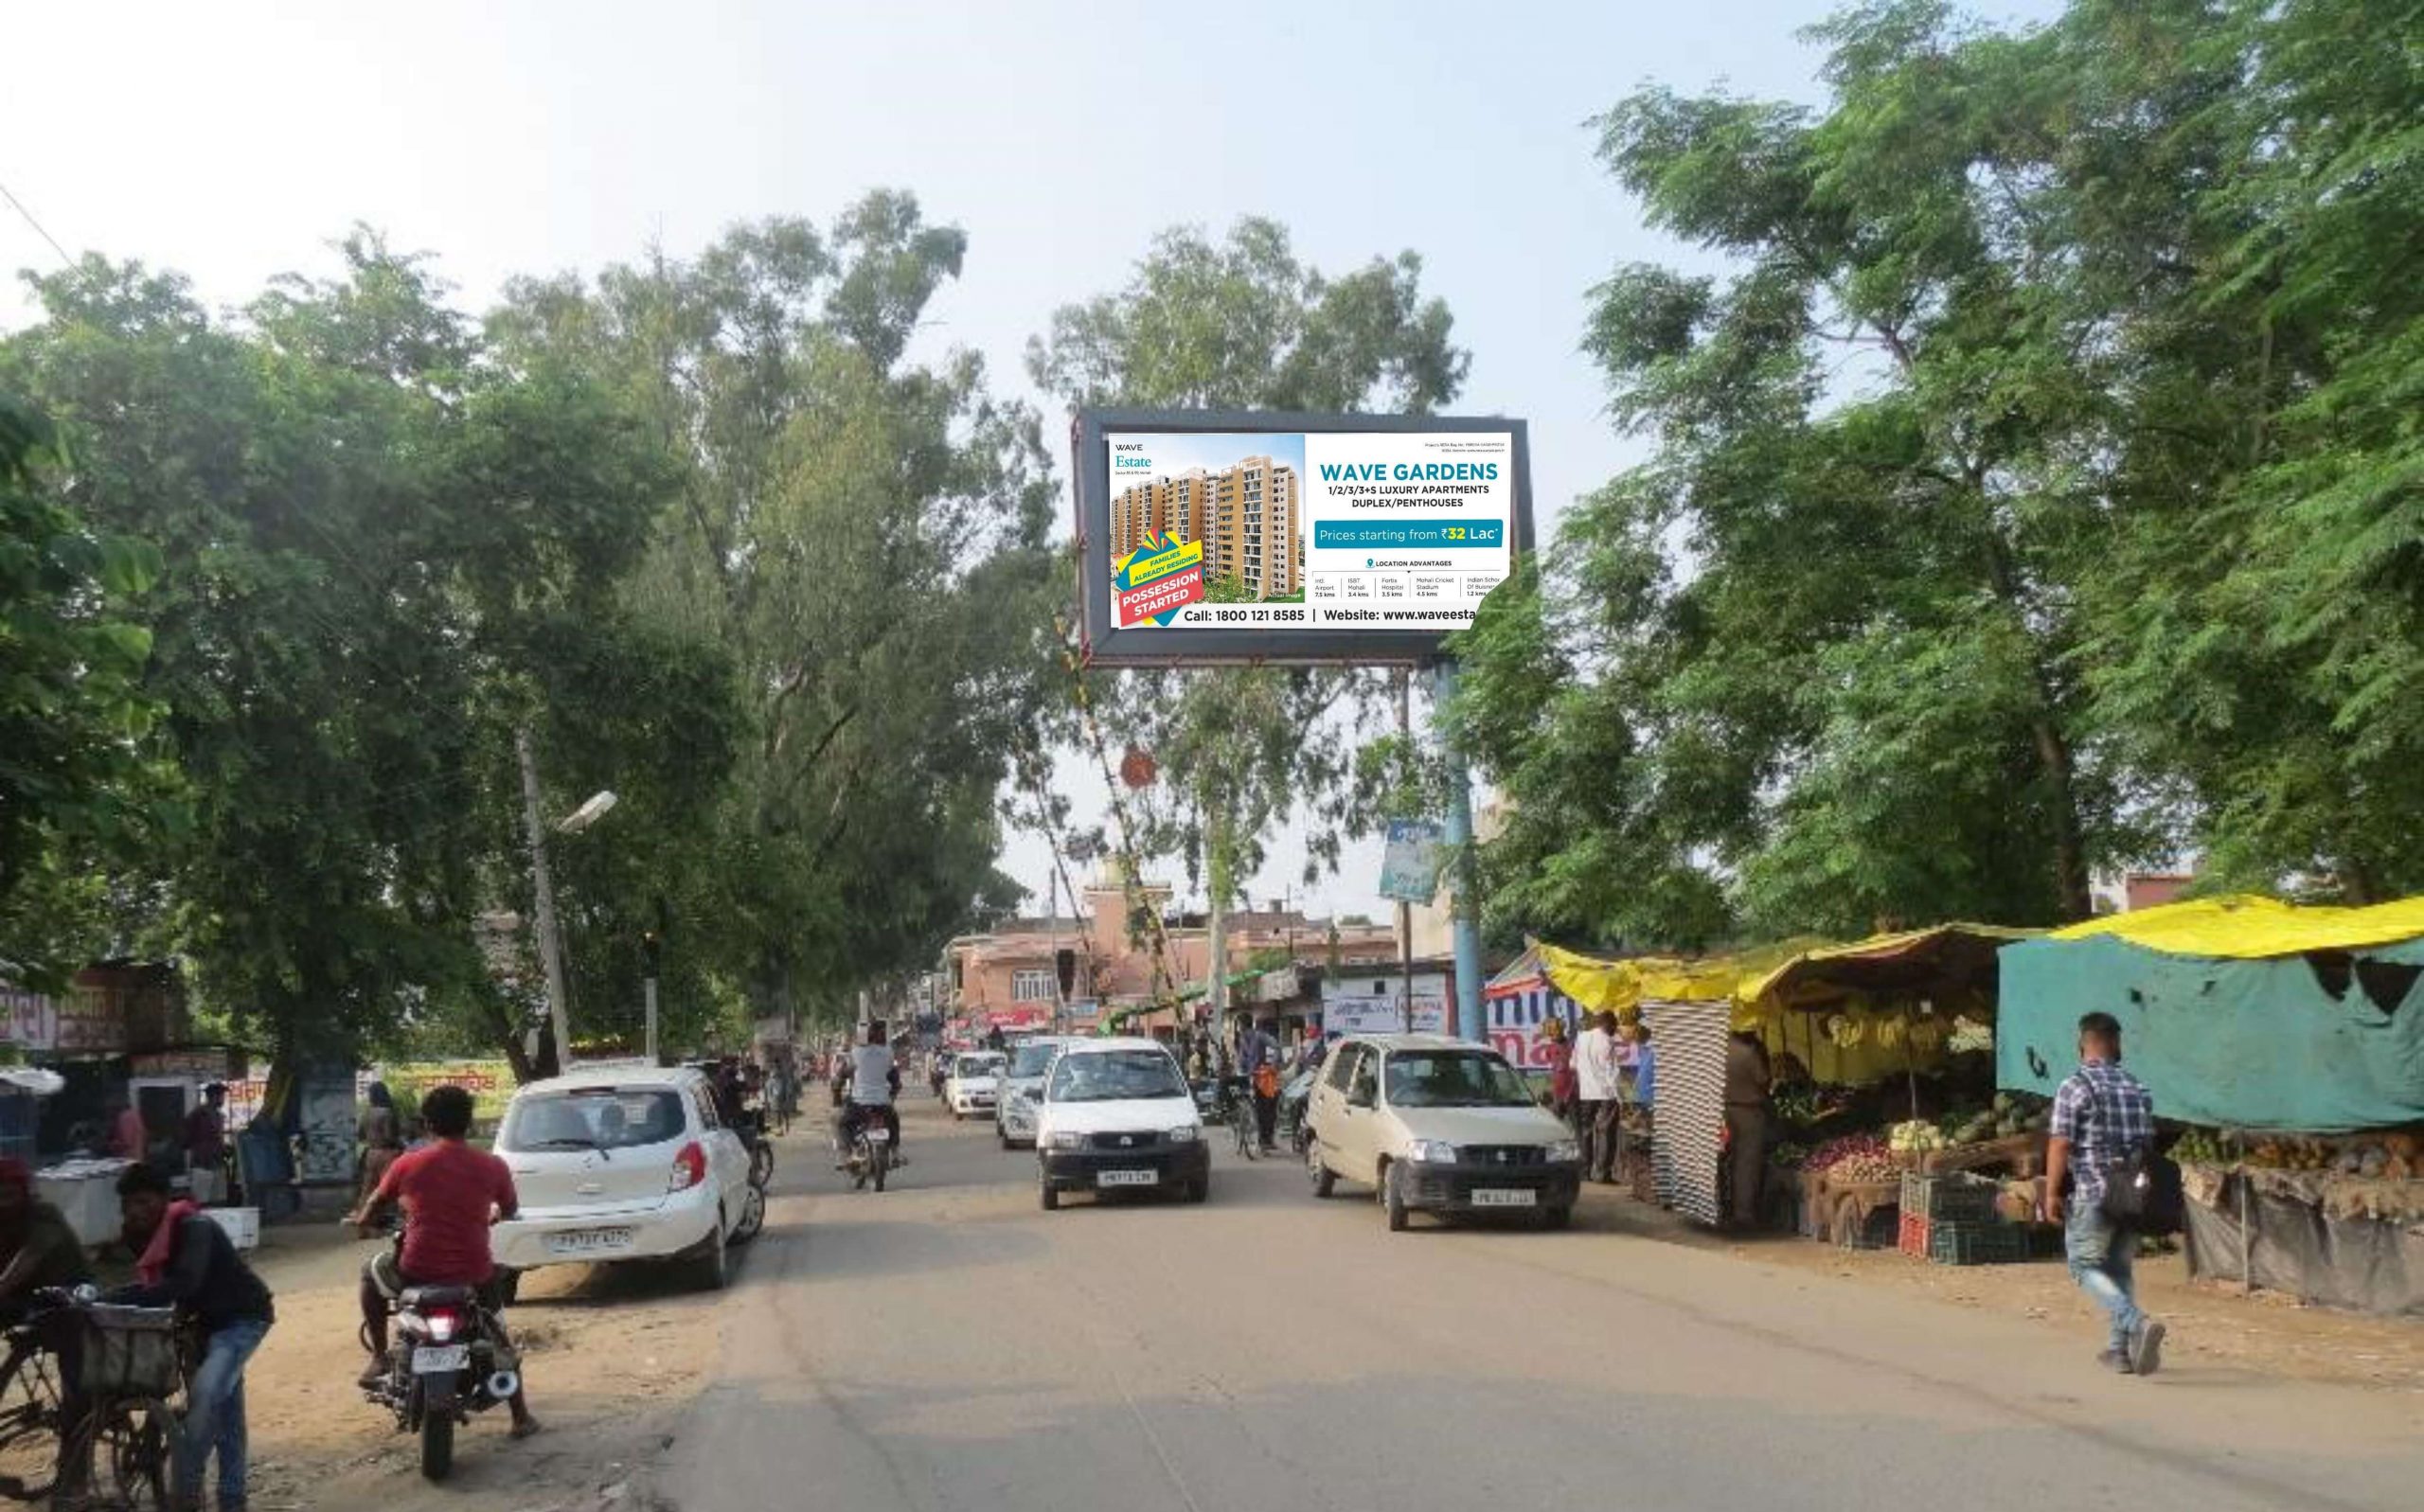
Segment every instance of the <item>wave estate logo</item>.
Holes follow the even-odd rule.
[[[1149,470],[1151,465],[1150,458],[1146,456],[1117,456],[1114,458],[1114,467],[1125,470]]]

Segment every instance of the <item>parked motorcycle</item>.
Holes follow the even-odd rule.
[[[519,1390],[518,1359],[472,1289],[460,1287],[406,1288],[392,1303],[388,1368],[365,1397],[395,1413],[399,1431],[419,1434],[421,1474],[433,1482],[444,1480],[452,1470],[454,1430],[472,1415],[508,1402]]]

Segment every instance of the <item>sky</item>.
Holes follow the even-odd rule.
[[[870,187],[914,189],[928,218],[970,233],[965,276],[937,298],[926,341],[980,351],[998,388],[1032,397],[1022,354],[1055,308],[1118,288],[1157,229],[1266,214],[1290,227],[1301,258],[1338,272],[1409,248],[1422,255],[1424,289],[1447,301],[1472,368],[1455,412],[1526,418],[1542,543],[1566,505],[1646,454],[1609,425],[1601,379],[1578,348],[1591,287],[1627,261],[1702,262],[1654,231],[1595,161],[1592,118],[1641,83],[1815,101],[1817,55],[1793,34],[1832,9],[1827,0],[1466,4],[1138,3],[623,4],[121,4],[13,7],[0,102],[0,181],[62,245],[182,270],[207,303],[241,304],[279,272],[332,272],[328,245],[359,220],[437,258],[468,309],[483,307],[510,275],[594,270],[656,244],[686,257],[731,223],[780,213],[824,222]],[[1249,895],[1377,916],[1378,842],[1349,847],[1339,874],[1305,889],[1301,835],[1280,835]],[[48,244],[0,204],[0,269],[56,265]],[[1090,758],[1061,763],[1082,824],[1102,803]],[[1005,865],[1041,895],[1047,851],[1022,836]],[[14,281],[0,293],[0,329],[31,318]]]

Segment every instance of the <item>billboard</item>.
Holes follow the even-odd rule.
[[[1436,417],[1339,417],[1096,409],[1080,412],[1072,429],[1087,659],[1103,665],[1186,665],[1248,662],[1418,663],[1435,657],[1442,636],[1470,625],[1482,599],[1508,576],[1532,542],[1526,434],[1523,420]]]

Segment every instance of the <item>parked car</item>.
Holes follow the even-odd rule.
[[[1038,1107],[1043,1091],[1045,1077],[1053,1062],[1065,1046],[1083,1041],[1074,1037],[1034,1037],[1020,1043],[1010,1052],[1007,1065],[998,1082],[995,1111],[996,1132],[1005,1150],[1034,1145]]]
[[[955,1120],[992,1113],[998,1098],[998,1081],[1007,1064],[1007,1057],[1001,1052],[973,1051],[957,1054],[944,1087],[944,1097]]]
[[[520,1088],[507,1109],[493,1148],[508,1164],[521,1203],[517,1218],[495,1225],[492,1242],[496,1262],[513,1281],[526,1272],[552,1265],[665,1261],[687,1262],[704,1286],[721,1289],[729,1277],[729,1250],[757,1236],[764,1218],[764,1192],[751,1181],[751,1151],[739,1134],[721,1121],[708,1079],[694,1069],[633,1065],[584,1069]]]
[[[1197,1106],[1179,1065],[1167,1048],[1150,1039],[1083,1040],[1064,1047],[1053,1062],[1038,1115],[1036,1137],[1042,1208],[1055,1211],[1064,1191],[1159,1191],[1178,1193],[1190,1202],[1203,1202],[1208,1195],[1210,1157]]]
[[[1535,1102],[1521,1074],[1495,1051],[1468,1041],[1429,1035],[1350,1036],[1334,1048],[1314,1087],[1309,1111],[1306,1165],[1316,1196],[1328,1197],[1340,1178],[1372,1185],[1394,1231],[1403,1231],[1415,1210],[1443,1215],[1533,1213],[1548,1228],[1567,1225],[1580,1189],[1580,1150],[1569,1129]]]

